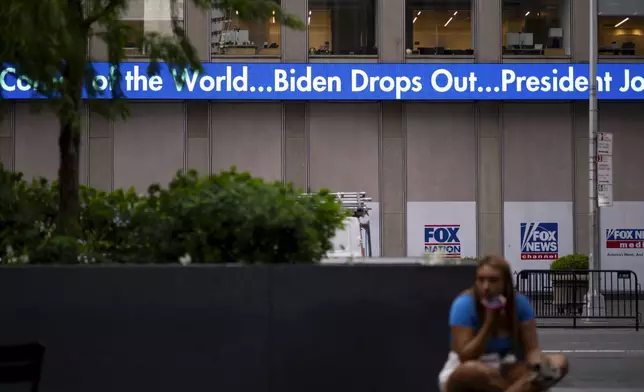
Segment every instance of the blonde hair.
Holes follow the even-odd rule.
[[[506,305],[505,309],[509,330],[511,334],[512,345],[515,352],[519,349],[521,340],[518,315],[516,305],[516,296],[512,278],[512,273],[510,265],[507,260],[500,256],[490,255],[479,260],[477,267],[477,271],[484,266],[488,266],[495,269],[501,273],[504,286],[502,295],[506,298]],[[465,292],[474,295],[477,317],[481,326],[484,322],[486,313],[485,309],[481,302],[482,299],[475,289],[475,284]]]

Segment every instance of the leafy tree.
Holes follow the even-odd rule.
[[[77,234],[80,210],[79,187],[79,157],[81,118],[84,90],[88,99],[98,98],[103,92],[97,90],[93,82],[96,72],[87,49],[89,40],[94,37],[104,41],[108,50],[108,61],[111,68],[109,83],[112,98],[91,104],[92,110],[108,118],[118,116],[127,118],[126,95],[121,86],[120,64],[126,60],[125,45],[134,38],[149,56],[148,76],[158,74],[160,62],[164,62],[174,71],[175,83],[185,84],[183,69],[203,72],[202,66],[195,49],[186,35],[183,24],[176,11],[183,0],[170,0],[172,35],[165,35],[154,32],[137,31],[121,19],[132,0],[0,0],[0,71],[21,78],[46,100],[36,103],[48,105],[58,117],[60,130],[59,139],[60,159],[58,191],[59,199],[58,229],[64,234],[73,235]],[[304,29],[303,21],[282,11],[278,4],[269,0],[190,0],[204,12],[212,8],[238,11],[239,18],[246,21],[263,20],[273,17],[288,28]]]

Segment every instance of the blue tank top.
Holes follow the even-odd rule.
[[[450,309],[449,322],[450,327],[455,326],[469,327],[474,329],[476,334],[480,327],[480,322],[476,310],[475,297],[471,294],[460,294],[453,302]],[[502,356],[507,355],[512,349],[512,337],[493,337],[488,340],[485,350],[485,354],[489,354],[496,353]],[[535,318],[534,311],[527,297],[519,293],[515,293],[515,299],[516,311],[518,316],[519,322],[525,322]],[[450,340],[452,338],[450,333]]]

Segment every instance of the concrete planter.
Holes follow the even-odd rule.
[[[46,346],[41,391],[141,392],[212,391],[233,392],[368,392],[377,391],[438,392],[437,377],[449,351],[447,315],[453,298],[473,283],[475,271],[474,266],[445,266],[439,267],[376,265],[334,266],[314,265],[248,266],[174,266],[14,267],[0,269],[0,308],[3,312],[0,327],[0,345],[38,341]]]
[[[587,294],[589,286],[589,276],[588,272],[567,272],[559,274],[557,273],[552,275],[553,300],[553,304],[559,314],[582,314],[584,303],[584,296]]]

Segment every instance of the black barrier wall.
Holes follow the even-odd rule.
[[[453,298],[473,282],[474,270],[471,266],[430,267],[414,266],[301,266],[181,266],[59,267],[0,268],[0,345],[38,340],[46,346],[41,392],[188,392],[195,391],[238,392],[392,392],[437,392],[437,376],[448,351],[448,311]]]

